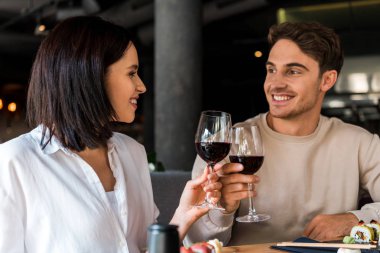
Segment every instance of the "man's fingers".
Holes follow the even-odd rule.
[[[312,219],[309,224],[307,224],[305,229],[303,233],[306,237],[310,237],[311,233],[312,233],[316,226],[315,225],[314,219]]]
[[[322,231],[319,231],[315,229],[314,229],[310,235],[308,237],[315,240],[320,241],[324,240],[323,239],[321,232]]]
[[[254,175],[246,175],[238,173],[234,174],[232,174],[228,176],[220,178],[220,181],[225,185],[240,183],[246,184],[250,183],[254,184],[259,182],[260,180],[258,176]]]
[[[308,227],[304,230],[303,234],[305,237],[309,237],[310,239],[310,236],[313,230],[312,229],[310,226],[306,226]]]
[[[233,184],[230,184],[224,185],[222,190],[223,192],[223,194],[228,194],[228,193],[244,191],[248,191],[248,184],[242,183],[237,183]]]
[[[214,165],[214,167],[213,172],[217,173],[219,176],[219,174],[223,174],[222,169],[223,171],[223,167],[224,165],[218,163]]]
[[[252,197],[256,197],[257,195],[256,191],[250,192],[246,191],[230,192],[225,194],[223,190],[222,192],[222,197],[226,203],[228,203],[242,200],[248,198],[252,193]]]
[[[237,173],[241,172],[244,168],[242,164],[238,163],[226,163],[228,164],[224,164],[219,170],[218,168],[218,175],[223,176],[223,175],[227,175],[233,173]]]

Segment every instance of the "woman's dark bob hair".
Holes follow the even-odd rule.
[[[50,141],[53,135],[61,142],[64,147],[76,151],[83,151],[86,147],[94,148],[105,144],[112,135],[110,121],[118,118],[107,96],[105,86],[105,77],[109,66],[119,60],[132,43],[130,35],[123,27],[116,25],[95,16],[82,16],[66,19],[56,26],[42,42],[36,56],[32,69],[27,100],[27,119],[30,126],[43,125],[43,136],[40,143],[44,148]]]

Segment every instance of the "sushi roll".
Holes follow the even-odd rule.
[[[377,241],[379,240],[380,229],[380,225],[377,221],[373,220],[370,220],[372,221],[368,224],[365,225],[372,228],[373,228],[374,232],[374,238],[375,236],[374,240]]]
[[[350,236],[353,238],[354,238],[355,242],[360,243],[368,243],[372,241],[374,241],[375,237],[374,229],[373,228],[366,225],[361,221],[359,224],[359,225],[354,226],[351,230]]]
[[[180,249],[180,253],[221,253],[222,251],[223,243],[218,240],[219,239],[213,239],[215,240],[210,240],[207,242],[202,242],[196,243],[191,246],[188,248],[187,248],[183,246]]]
[[[210,244],[214,247],[215,251],[215,253],[221,253],[222,251],[223,243],[218,240],[219,239],[212,239],[214,240],[210,240],[209,239],[208,244]]]

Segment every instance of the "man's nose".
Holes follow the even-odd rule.
[[[282,88],[287,86],[286,80],[285,80],[284,76],[280,73],[275,73],[268,76],[267,77],[267,81],[269,85],[273,88],[273,87],[278,88]]]

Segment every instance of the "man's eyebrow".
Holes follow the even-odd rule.
[[[308,71],[310,70],[304,65],[296,62],[291,62],[293,63],[289,63],[284,66],[291,67],[299,67],[304,69]],[[275,64],[269,61],[267,61],[266,64],[266,66],[275,66]]]
[[[310,70],[304,65],[296,62],[292,63],[289,63],[285,65],[289,67],[299,67],[304,69],[308,71]]]

